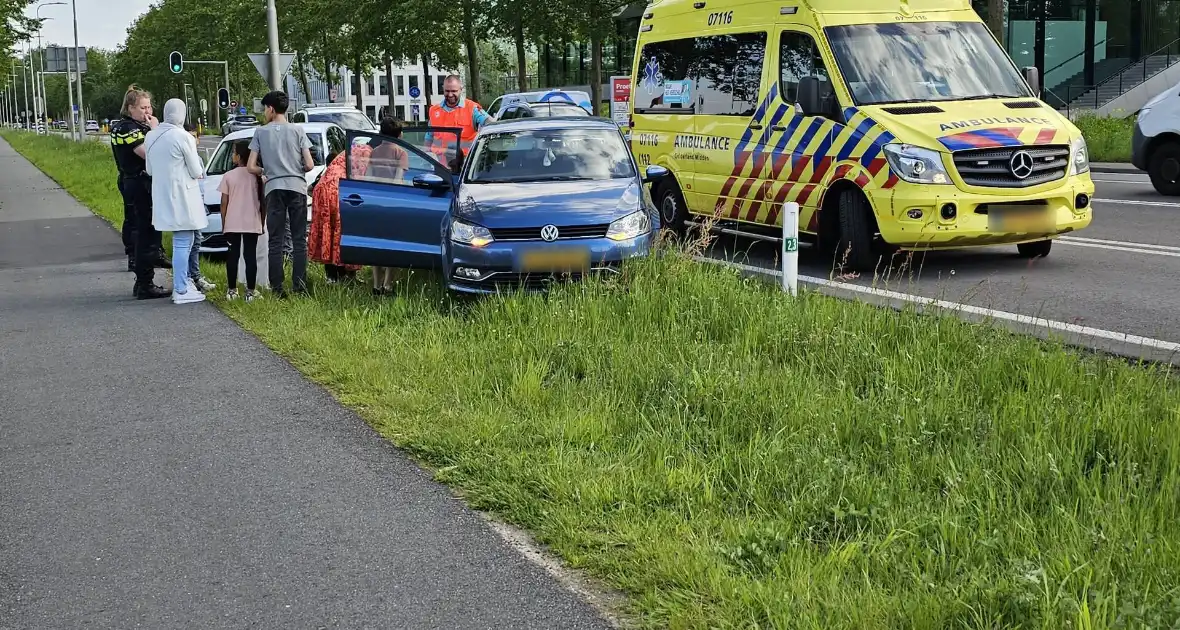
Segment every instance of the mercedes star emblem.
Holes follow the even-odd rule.
[[[558,239],[559,235],[559,231],[557,227],[553,225],[546,225],[541,230],[541,238],[545,241],[552,242]]]
[[[1026,151],[1021,150],[1016,152],[1011,158],[1009,165],[1012,174],[1019,180],[1023,180],[1032,175],[1034,165],[1032,156]]]

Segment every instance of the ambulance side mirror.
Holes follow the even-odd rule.
[[[825,102],[823,90],[823,85],[817,76],[809,76],[801,79],[798,85],[798,102],[804,116],[816,116],[825,117],[830,113],[825,110]]]
[[[1030,88],[1035,96],[1040,97],[1042,92],[1041,87],[1040,75],[1038,68],[1033,66],[1023,68],[1023,75]]]

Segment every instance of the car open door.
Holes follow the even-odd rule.
[[[375,132],[348,131],[346,145],[346,174],[339,184],[341,263],[406,268],[436,268],[442,263],[444,222],[448,216],[455,190],[454,178],[450,167],[455,167],[460,134],[458,129],[430,128],[404,129],[401,138],[383,136]]]

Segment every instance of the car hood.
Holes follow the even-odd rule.
[[[637,177],[599,181],[550,182],[490,184],[463,184],[459,189],[456,215],[472,222],[491,228],[535,227],[551,223],[564,226],[587,225],[608,223],[640,209],[643,189]]]
[[[202,195],[202,199],[207,206],[219,206],[221,199],[218,189],[223,175],[208,175],[203,179],[199,180],[199,184]],[[315,166],[313,170],[306,174],[306,178],[308,185],[312,184],[326,168],[325,166]]]
[[[1036,99],[1024,98],[870,106],[859,108],[863,113],[893,134],[899,142],[917,145],[940,151],[949,152],[972,148],[986,148],[1041,144],[1068,144],[1078,133],[1075,127],[1063,116],[1042,103],[1035,107],[1011,108],[1008,103],[1034,103]]]

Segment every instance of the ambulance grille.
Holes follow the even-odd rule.
[[[1051,182],[1064,178],[1068,167],[1070,150],[1068,145],[1051,145],[1045,146],[970,150],[955,152],[953,158],[955,166],[964,183],[974,186],[1001,188],[1026,188]],[[1011,166],[1012,157],[1019,151],[1026,151],[1033,160],[1032,174],[1024,179],[1019,179],[1013,174]]]
[[[1041,103],[1037,101],[1020,101],[1018,102],[1006,102],[1005,104],[1008,108],[1015,109],[1037,109],[1042,107]]]
[[[930,105],[914,105],[910,106],[887,107],[883,110],[891,114],[900,115],[927,114],[942,113],[944,110],[936,106]]]

